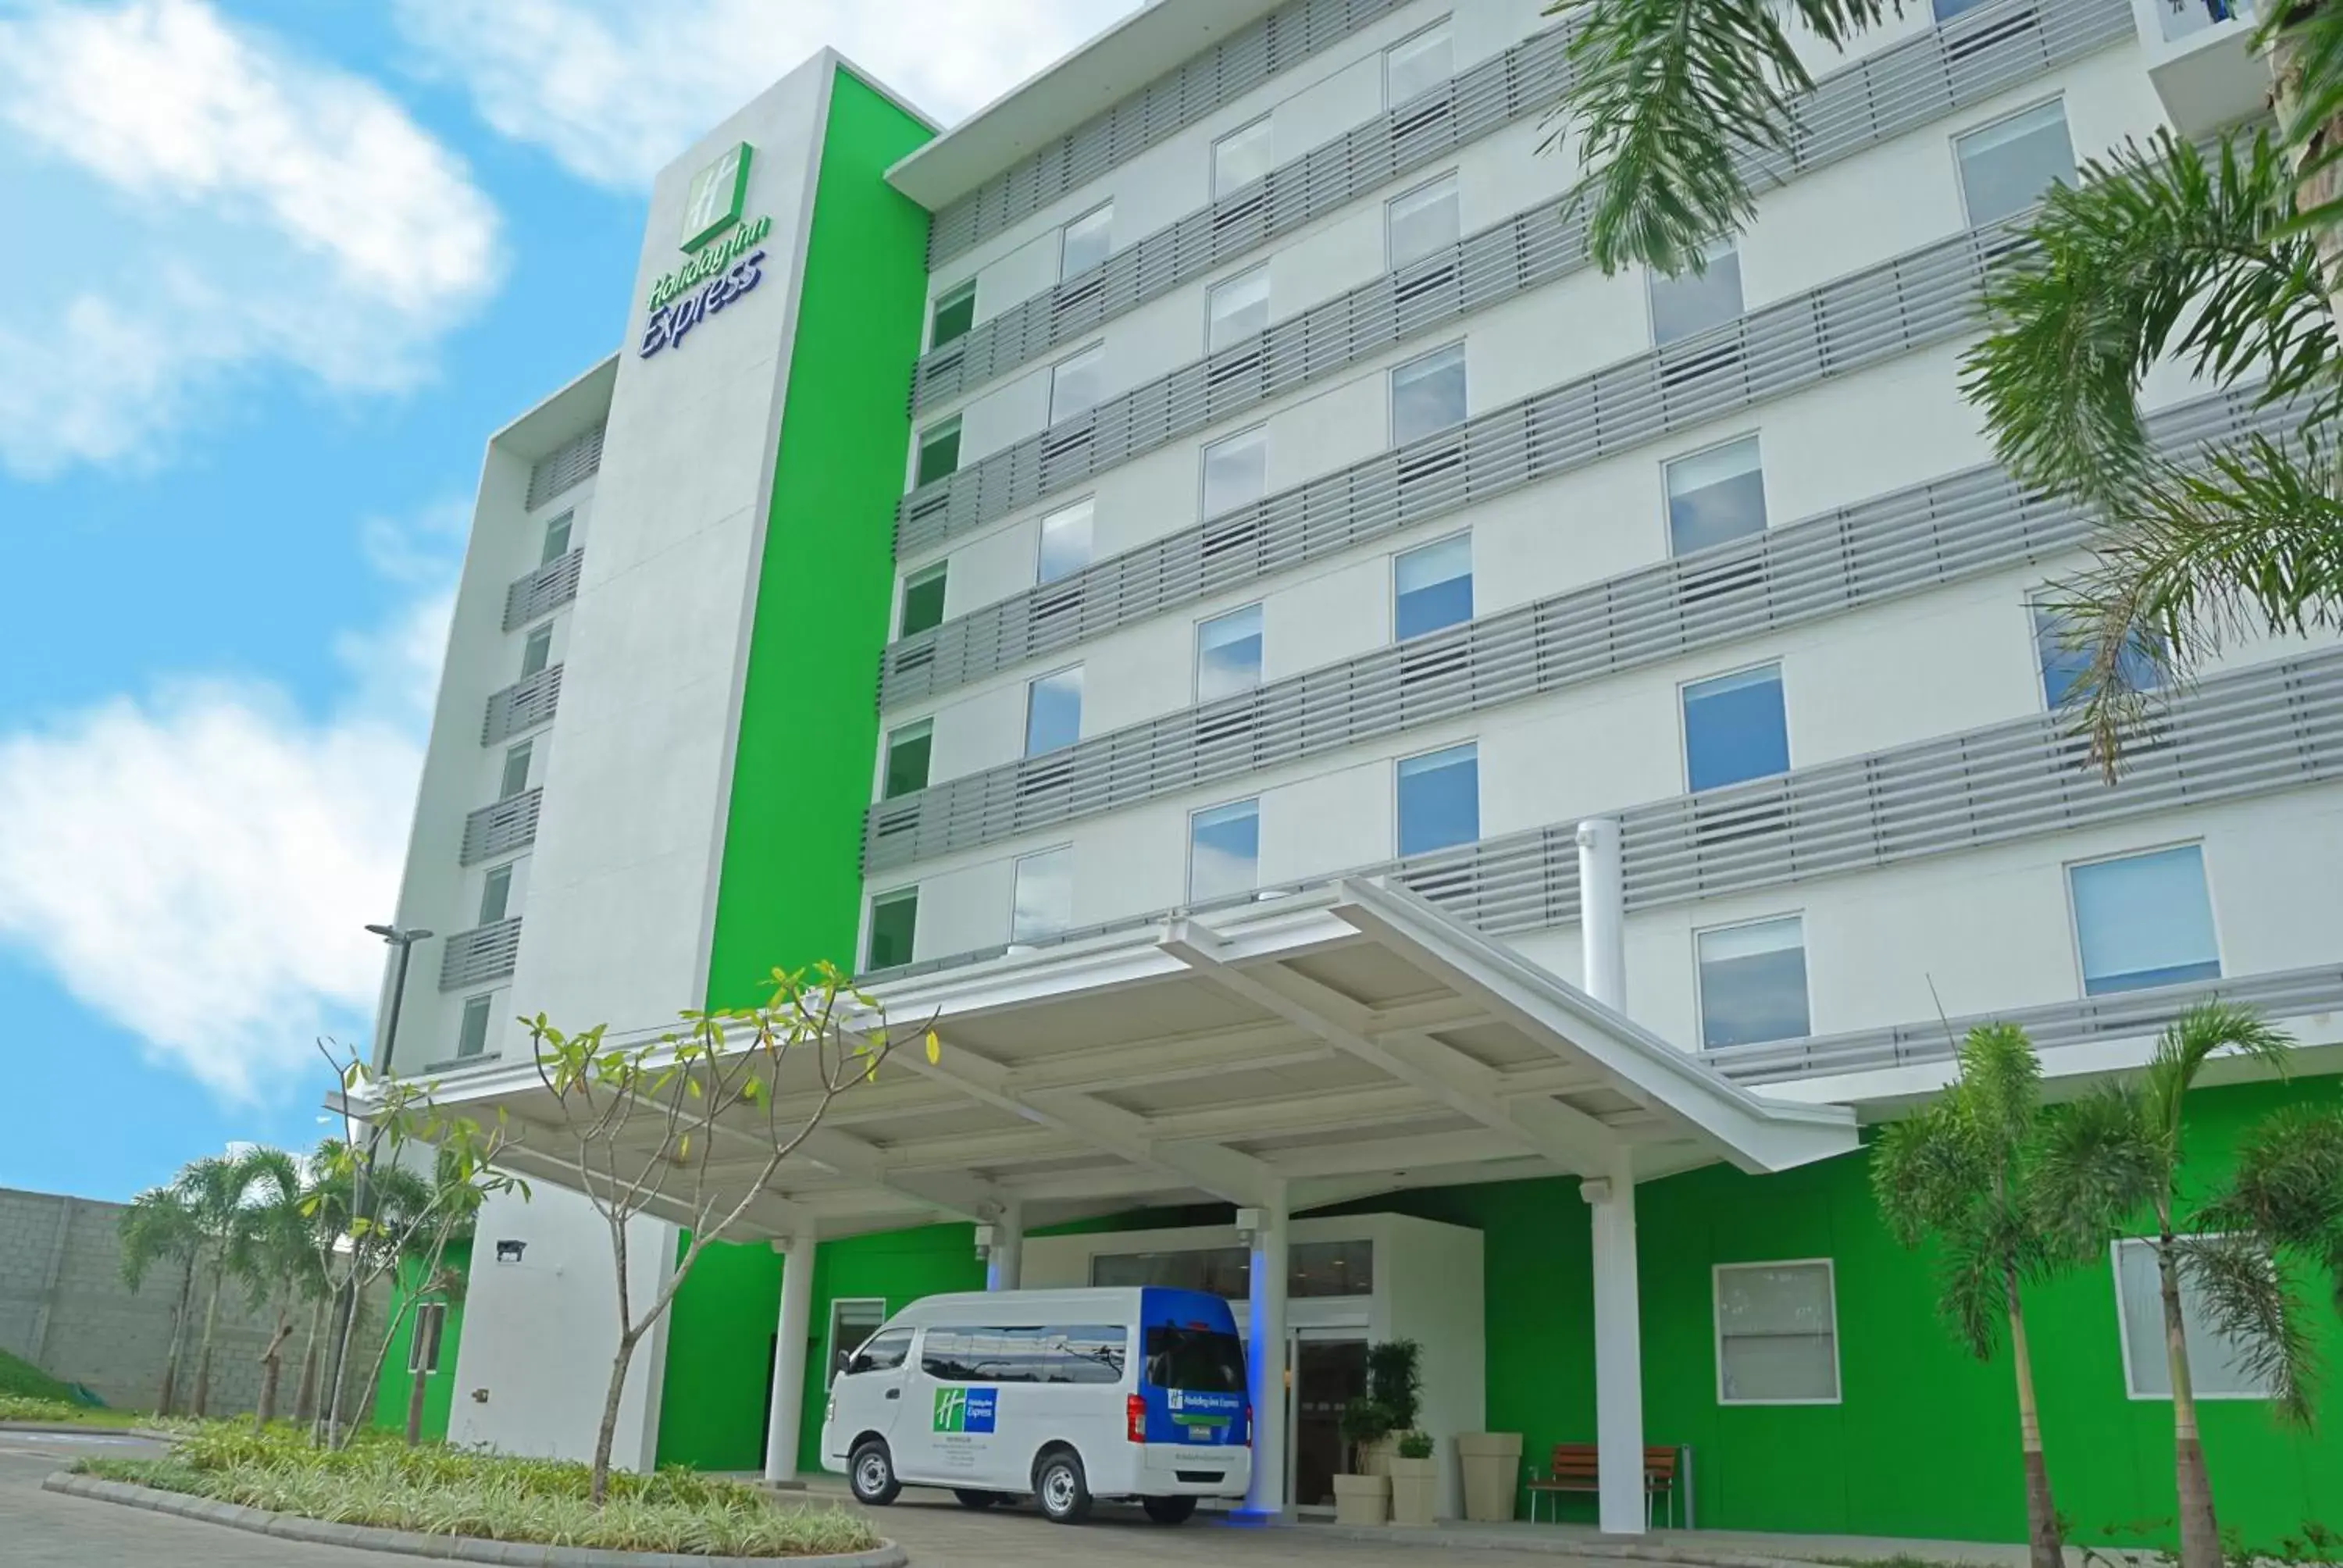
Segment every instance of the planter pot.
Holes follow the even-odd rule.
[[[1333,1478],[1336,1501],[1336,1523],[1354,1526],[1384,1524],[1388,1520],[1391,1498],[1391,1481],[1387,1475],[1337,1474]]]
[[[1508,1522],[1514,1518],[1518,1483],[1521,1473],[1522,1434],[1515,1432],[1462,1433],[1456,1439],[1463,1473],[1466,1520],[1478,1523]]]
[[[1392,1523],[1405,1526],[1429,1526],[1433,1523],[1440,1475],[1440,1462],[1436,1458],[1411,1459],[1395,1455],[1390,1460],[1390,1475]]]
[[[1359,1450],[1360,1473],[1372,1476],[1386,1476],[1391,1473],[1390,1465],[1397,1452],[1396,1437],[1387,1436],[1373,1442],[1361,1444]]]

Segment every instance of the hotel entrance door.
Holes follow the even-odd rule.
[[[1291,1467],[1288,1496],[1295,1508],[1332,1508],[1334,1502],[1332,1478],[1348,1465],[1339,1421],[1344,1406],[1366,1392],[1366,1342],[1363,1337],[1333,1337],[1325,1331],[1295,1332],[1289,1348],[1292,1395],[1289,1421]]]

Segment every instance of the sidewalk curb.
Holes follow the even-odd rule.
[[[1459,1552],[1502,1551],[1596,1560],[1664,1563],[1686,1568],[1829,1568],[1806,1559],[1739,1552],[1597,1541],[1576,1537],[1557,1537],[1549,1541],[1533,1537],[1400,1526],[1351,1526],[1310,1521],[1286,1526],[1307,1534],[1369,1543],[1403,1542],[1410,1545],[1443,1547]]]
[[[436,1559],[538,1568],[904,1568],[910,1559],[900,1546],[885,1541],[875,1550],[859,1553],[791,1557],[719,1557],[692,1554],[639,1553],[437,1535],[307,1519],[118,1482],[60,1472],[48,1476],[41,1484],[45,1491],[215,1523],[277,1538]]]

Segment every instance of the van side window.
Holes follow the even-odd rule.
[[[911,1331],[905,1329],[887,1331],[872,1336],[853,1356],[845,1370],[848,1374],[896,1370],[903,1365],[908,1354],[911,1340]]]
[[[1121,1324],[932,1327],[927,1331],[920,1362],[926,1374],[941,1382],[996,1383],[1111,1384],[1121,1382],[1127,1359],[1128,1330]]]

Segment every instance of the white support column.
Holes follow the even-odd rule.
[[[1286,1512],[1287,1434],[1286,1431],[1288,1217],[1282,1207],[1240,1211],[1240,1226],[1252,1220],[1248,1342],[1249,1391],[1252,1410],[1252,1452],[1251,1485],[1242,1512],[1259,1520],[1281,1519]]]
[[[1022,1224],[1021,1206],[1011,1203],[989,1215],[984,1230],[987,1233],[984,1249],[987,1275],[986,1289],[990,1292],[1015,1291],[1021,1288],[1021,1275]]]
[[[1615,819],[1598,818],[1583,820],[1577,828],[1584,990],[1595,1000],[1619,1012],[1625,1012],[1625,960],[1624,937],[1624,874],[1621,823]]]
[[[1631,1157],[1624,1147],[1613,1153],[1606,1176],[1582,1181],[1581,1192],[1591,1207],[1600,1530],[1607,1534],[1642,1534],[1646,1528],[1634,1184]]]
[[[796,1482],[809,1328],[816,1241],[812,1236],[802,1234],[773,1244],[783,1259],[769,1431],[764,1463],[764,1481],[770,1485]]]

